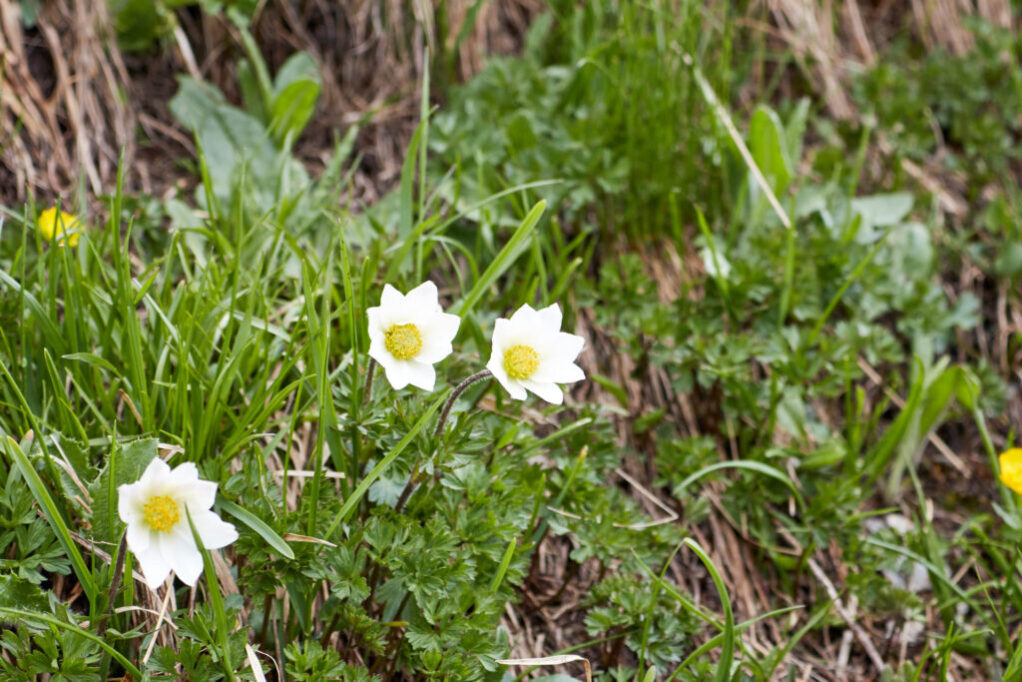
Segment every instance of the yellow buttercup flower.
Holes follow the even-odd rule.
[[[1017,493],[1022,494],[1022,448],[1013,448],[1001,454],[999,458],[1000,468],[1001,469],[1000,480],[1003,484]]]
[[[39,216],[37,224],[41,235],[46,242],[55,242],[62,247],[65,243],[73,247],[77,245],[82,227],[77,217],[63,211],[58,212],[55,206],[43,211]]]

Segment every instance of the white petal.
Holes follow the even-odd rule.
[[[140,518],[137,522],[127,524],[126,535],[126,539],[128,547],[134,554],[138,555],[148,550],[151,544],[151,531]]]
[[[408,379],[408,383],[419,388],[429,391],[433,390],[435,383],[435,370],[432,364],[412,360],[404,362]]]
[[[194,462],[185,462],[175,467],[168,475],[167,480],[171,486],[185,488],[192,485],[199,480],[199,476],[197,467]]]
[[[584,371],[572,362],[547,362],[530,379],[538,382],[557,383],[572,383],[585,379]]]
[[[445,341],[434,338],[424,340],[423,349],[413,358],[416,362],[428,364],[436,363],[445,358],[453,352],[453,347],[450,341]]]
[[[504,351],[511,345],[510,338],[514,329],[510,320],[499,318],[494,322],[494,330],[491,343],[491,359],[497,357],[502,359]]]
[[[396,289],[389,284],[385,284],[384,287],[381,298],[381,307],[387,308],[388,307],[399,305],[404,301],[405,297]]]
[[[158,544],[163,555],[178,578],[190,586],[194,586],[203,568],[202,557],[191,536],[191,531],[186,522],[180,531],[177,527],[171,534],[159,533]]]
[[[439,306],[438,299],[438,291],[436,285],[431,281],[427,280],[417,287],[408,292],[405,298],[406,302],[411,303],[416,309],[432,313],[438,310]]]
[[[563,392],[556,384],[545,382],[536,381],[531,379],[522,380],[522,384],[529,390],[542,399],[552,404],[559,405],[563,403]]]
[[[586,341],[583,337],[568,333],[561,332],[557,334],[555,342],[557,357],[573,361],[583,349]]]
[[[151,482],[163,480],[170,472],[170,466],[159,457],[155,457],[149,464],[137,483],[147,487]]]
[[[135,553],[139,566],[148,586],[155,591],[166,579],[171,570],[171,567],[164,557],[158,545],[154,543],[149,546],[146,550]]]
[[[426,328],[431,336],[450,342],[456,337],[460,326],[461,318],[456,315],[445,313],[434,313],[426,324]]]
[[[494,355],[487,364],[487,368],[495,378],[514,399],[523,400],[527,399],[527,393],[517,380],[514,380],[509,377],[503,367],[502,359],[498,356]]]
[[[560,330],[562,322],[562,313],[558,304],[553,304],[536,312],[545,329],[549,331],[556,332]]]
[[[123,484],[119,486],[117,490],[118,496],[118,513],[121,520],[129,526],[140,521],[139,498],[142,491],[142,486],[140,482],[129,484]]]
[[[224,521],[214,512],[208,510],[192,515],[193,522],[204,547],[208,549],[218,549],[226,546],[237,540],[238,534],[234,525]]]
[[[376,358],[379,363],[383,368],[387,379],[393,389],[398,390],[402,389],[410,383],[410,376],[405,363],[394,358],[389,356]]]
[[[198,512],[210,509],[215,501],[218,484],[212,481],[199,479],[192,482],[190,488],[180,491],[181,498],[188,507],[193,515]]]
[[[531,324],[536,318],[536,311],[528,304],[523,304],[510,318],[510,322],[517,324]]]
[[[386,350],[385,343],[381,334],[380,339],[371,339],[370,346],[368,353],[372,359],[376,360],[378,363],[383,364],[394,359],[390,352]]]
[[[452,341],[456,335],[461,321],[457,316],[443,313],[434,313],[425,321],[421,328],[423,339],[423,347],[414,359],[419,362],[432,363],[438,362],[453,352]]]
[[[372,307],[367,309],[367,327],[370,338],[375,340],[378,336],[381,340],[385,330],[382,321],[382,307]]]

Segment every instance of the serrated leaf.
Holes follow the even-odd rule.
[[[49,614],[50,610],[48,598],[43,590],[25,579],[9,574],[0,574],[0,603],[11,608],[30,611],[37,611]]]
[[[93,499],[93,515],[92,520],[94,539],[113,543],[118,541],[120,522],[117,515],[117,486],[137,481],[153,458],[157,457],[157,441],[151,437],[132,442],[124,446],[116,448],[109,458],[107,464],[90,486],[90,493]]]

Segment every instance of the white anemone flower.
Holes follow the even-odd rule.
[[[563,392],[557,384],[579,381],[585,378],[584,372],[574,362],[584,345],[583,337],[560,331],[562,314],[557,303],[537,311],[526,303],[508,319],[497,319],[494,328],[491,357],[486,367],[514,399],[526,400],[528,390],[550,403],[559,404],[563,403]]]
[[[181,464],[172,470],[164,461],[157,457],[152,460],[138,481],[118,486],[118,509],[120,518],[127,526],[127,545],[136,557],[149,588],[156,590],[172,570],[186,585],[194,586],[203,569],[202,555],[197,547],[188,520],[190,516],[203,546],[208,549],[218,549],[235,541],[239,537],[233,525],[223,521],[211,509],[217,493],[217,483],[199,479],[196,464],[189,462]]]
[[[436,375],[433,365],[452,352],[452,343],[460,325],[460,318],[455,315],[443,313],[438,301],[437,287],[433,282],[427,281],[403,295],[388,283],[384,288],[381,299],[381,305],[367,309],[370,344],[369,355],[383,367],[388,381],[394,389],[400,389],[409,384],[430,391],[434,388]]]

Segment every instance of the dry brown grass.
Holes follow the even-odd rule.
[[[113,187],[120,151],[125,155],[128,189],[158,195],[179,182],[193,180],[177,168],[176,159],[192,156],[190,135],[173,121],[166,104],[176,90],[175,75],[182,72],[210,81],[237,103],[236,58],[242,54],[239,36],[228,20],[192,9],[178,11],[179,27],[166,42],[143,54],[125,54],[118,48],[104,1],[60,0],[45,4],[35,28],[23,26],[19,0],[0,0],[0,52],[3,68],[0,83],[0,204],[13,205],[34,197],[48,203],[60,197],[66,204],[80,188],[81,197],[96,197]],[[309,51],[321,67],[325,83],[316,114],[296,151],[315,171],[332,151],[334,135],[372,112],[372,121],[362,129],[355,148],[363,160],[355,176],[356,196],[370,203],[393,184],[418,114],[417,94],[425,67],[423,59],[427,46],[433,55],[450,55],[454,78],[466,78],[480,69],[487,55],[516,52],[531,18],[542,8],[542,0],[504,0],[484,3],[461,41],[455,44],[473,4],[470,0],[446,2],[445,25],[438,25],[437,9],[427,0],[294,0],[290,2],[265,2],[256,15],[252,30],[272,70],[297,50]]]

